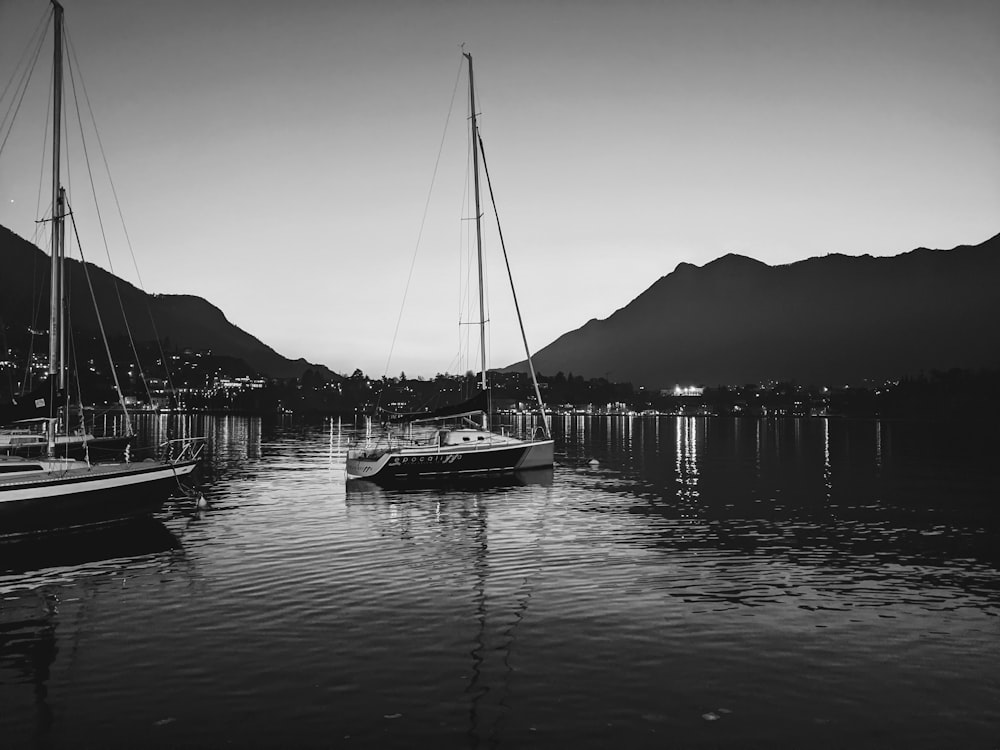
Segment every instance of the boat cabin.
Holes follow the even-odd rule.
[[[460,428],[458,429],[442,429],[438,431],[438,443],[441,446],[458,445],[488,441],[496,435],[476,429],[466,428]]]

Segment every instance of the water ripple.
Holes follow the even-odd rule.
[[[995,503],[996,471],[969,462],[983,447],[960,451],[897,425],[712,421],[698,418],[557,422],[559,463],[547,481],[488,488],[393,490],[343,481],[343,430],[232,418],[187,427],[213,436],[202,478],[206,509],[176,497],[152,527],[19,548],[4,546],[0,566],[0,729],[15,744],[30,744],[38,731],[51,746],[71,745],[78,736],[117,736],[136,746],[327,746],[343,742],[407,748],[420,736],[441,747],[559,744],[602,748],[614,742],[692,747],[991,746],[999,723],[1000,521]]]

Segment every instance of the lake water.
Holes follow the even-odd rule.
[[[199,511],[190,497],[174,498],[154,520],[117,529],[0,546],[0,744],[4,747],[414,747],[497,747],[866,748],[1000,748],[1000,473],[995,432],[953,425],[814,419],[650,418],[556,418],[556,469],[500,487],[401,491],[345,482],[337,424],[298,425],[248,418],[176,417],[146,425],[147,433],[204,434],[210,438],[200,486],[210,506]]]

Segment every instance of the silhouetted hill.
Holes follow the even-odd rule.
[[[630,303],[604,320],[594,320],[564,335],[532,356],[537,370],[547,374],[562,372],[659,388],[692,383],[711,385],[777,381],[823,384],[857,384],[866,379],[881,380],[952,368],[1000,368],[1000,234],[979,245],[943,250],[919,249],[892,257],[829,255],[775,267],[731,253],[699,268],[683,262]],[[524,361],[505,370],[525,370]]]
[[[101,317],[109,338],[126,336],[126,318],[136,343],[155,341],[154,329],[167,343],[167,348],[202,350],[210,349],[216,354],[243,360],[252,370],[273,378],[299,377],[308,369],[320,372],[330,378],[340,378],[324,366],[310,363],[303,359],[291,360],[282,356],[253,336],[230,323],[221,310],[202,298],[186,295],[150,295],[89,262],[87,267],[100,307]],[[9,346],[24,347],[29,326],[47,331],[50,260],[41,250],[4,227],[0,227],[0,318]],[[96,333],[99,329],[83,267],[78,261],[67,260],[72,329]]]

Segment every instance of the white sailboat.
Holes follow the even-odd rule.
[[[129,461],[126,454],[124,460],[99,464],[59,456],[59,441],[54,428],[46,432],[46,456],[31,458],[13,455],[0,455],[0,537],[54,529],[106,523],[147,515],[159,508],[165,499],[198,465],[202,446],[195,440],[176,441],[164,446],[169,455],[163,460]],[[64,223],[67,211],[65,193],[60,183],[63,39],[63,7],[52,0],[53,52],[52,225],[52,257],[50,277],[50,338],[48,372],[48,395],[37,399],[38,407],[50,409],[48,419],[53,426],[57,417],[57,405],[66,386],[65,320],[62,271],[64,248]]]
[[[93,461],[110,459],[114,456],[120,456],[125,448],[134,442],[134,434],[109,435],[97,436],[87,429],[81,413],[79,425],[76,429],[67,428],[61,418],[37,417],[16,420],[0,428],[0,455],[34,457],[47,455],[51,447],[57,457],[81,458]]]
[[[473,179],[477,249],[479,320],[481,371],[478,395],[465,403],[428,412],[401,416],[397,419],[409,426],[433,424],[435,428],[416,433],[410,428],[406,436],[390,435],[376,443],[359,445],[349,450],[346,465],[348,479],[363,479],[385,484],[405,484],[428,480],[444,480],[509,474],[553,467],[554,447],[525,335],[511,278],[511,286],[532,381],[542,423],[532,436],[520,437],[491,429],[487,377],[483,260],[479,161],[482,148],[477,119],[472,59],[471,54],[463,52],[468,64]]]

